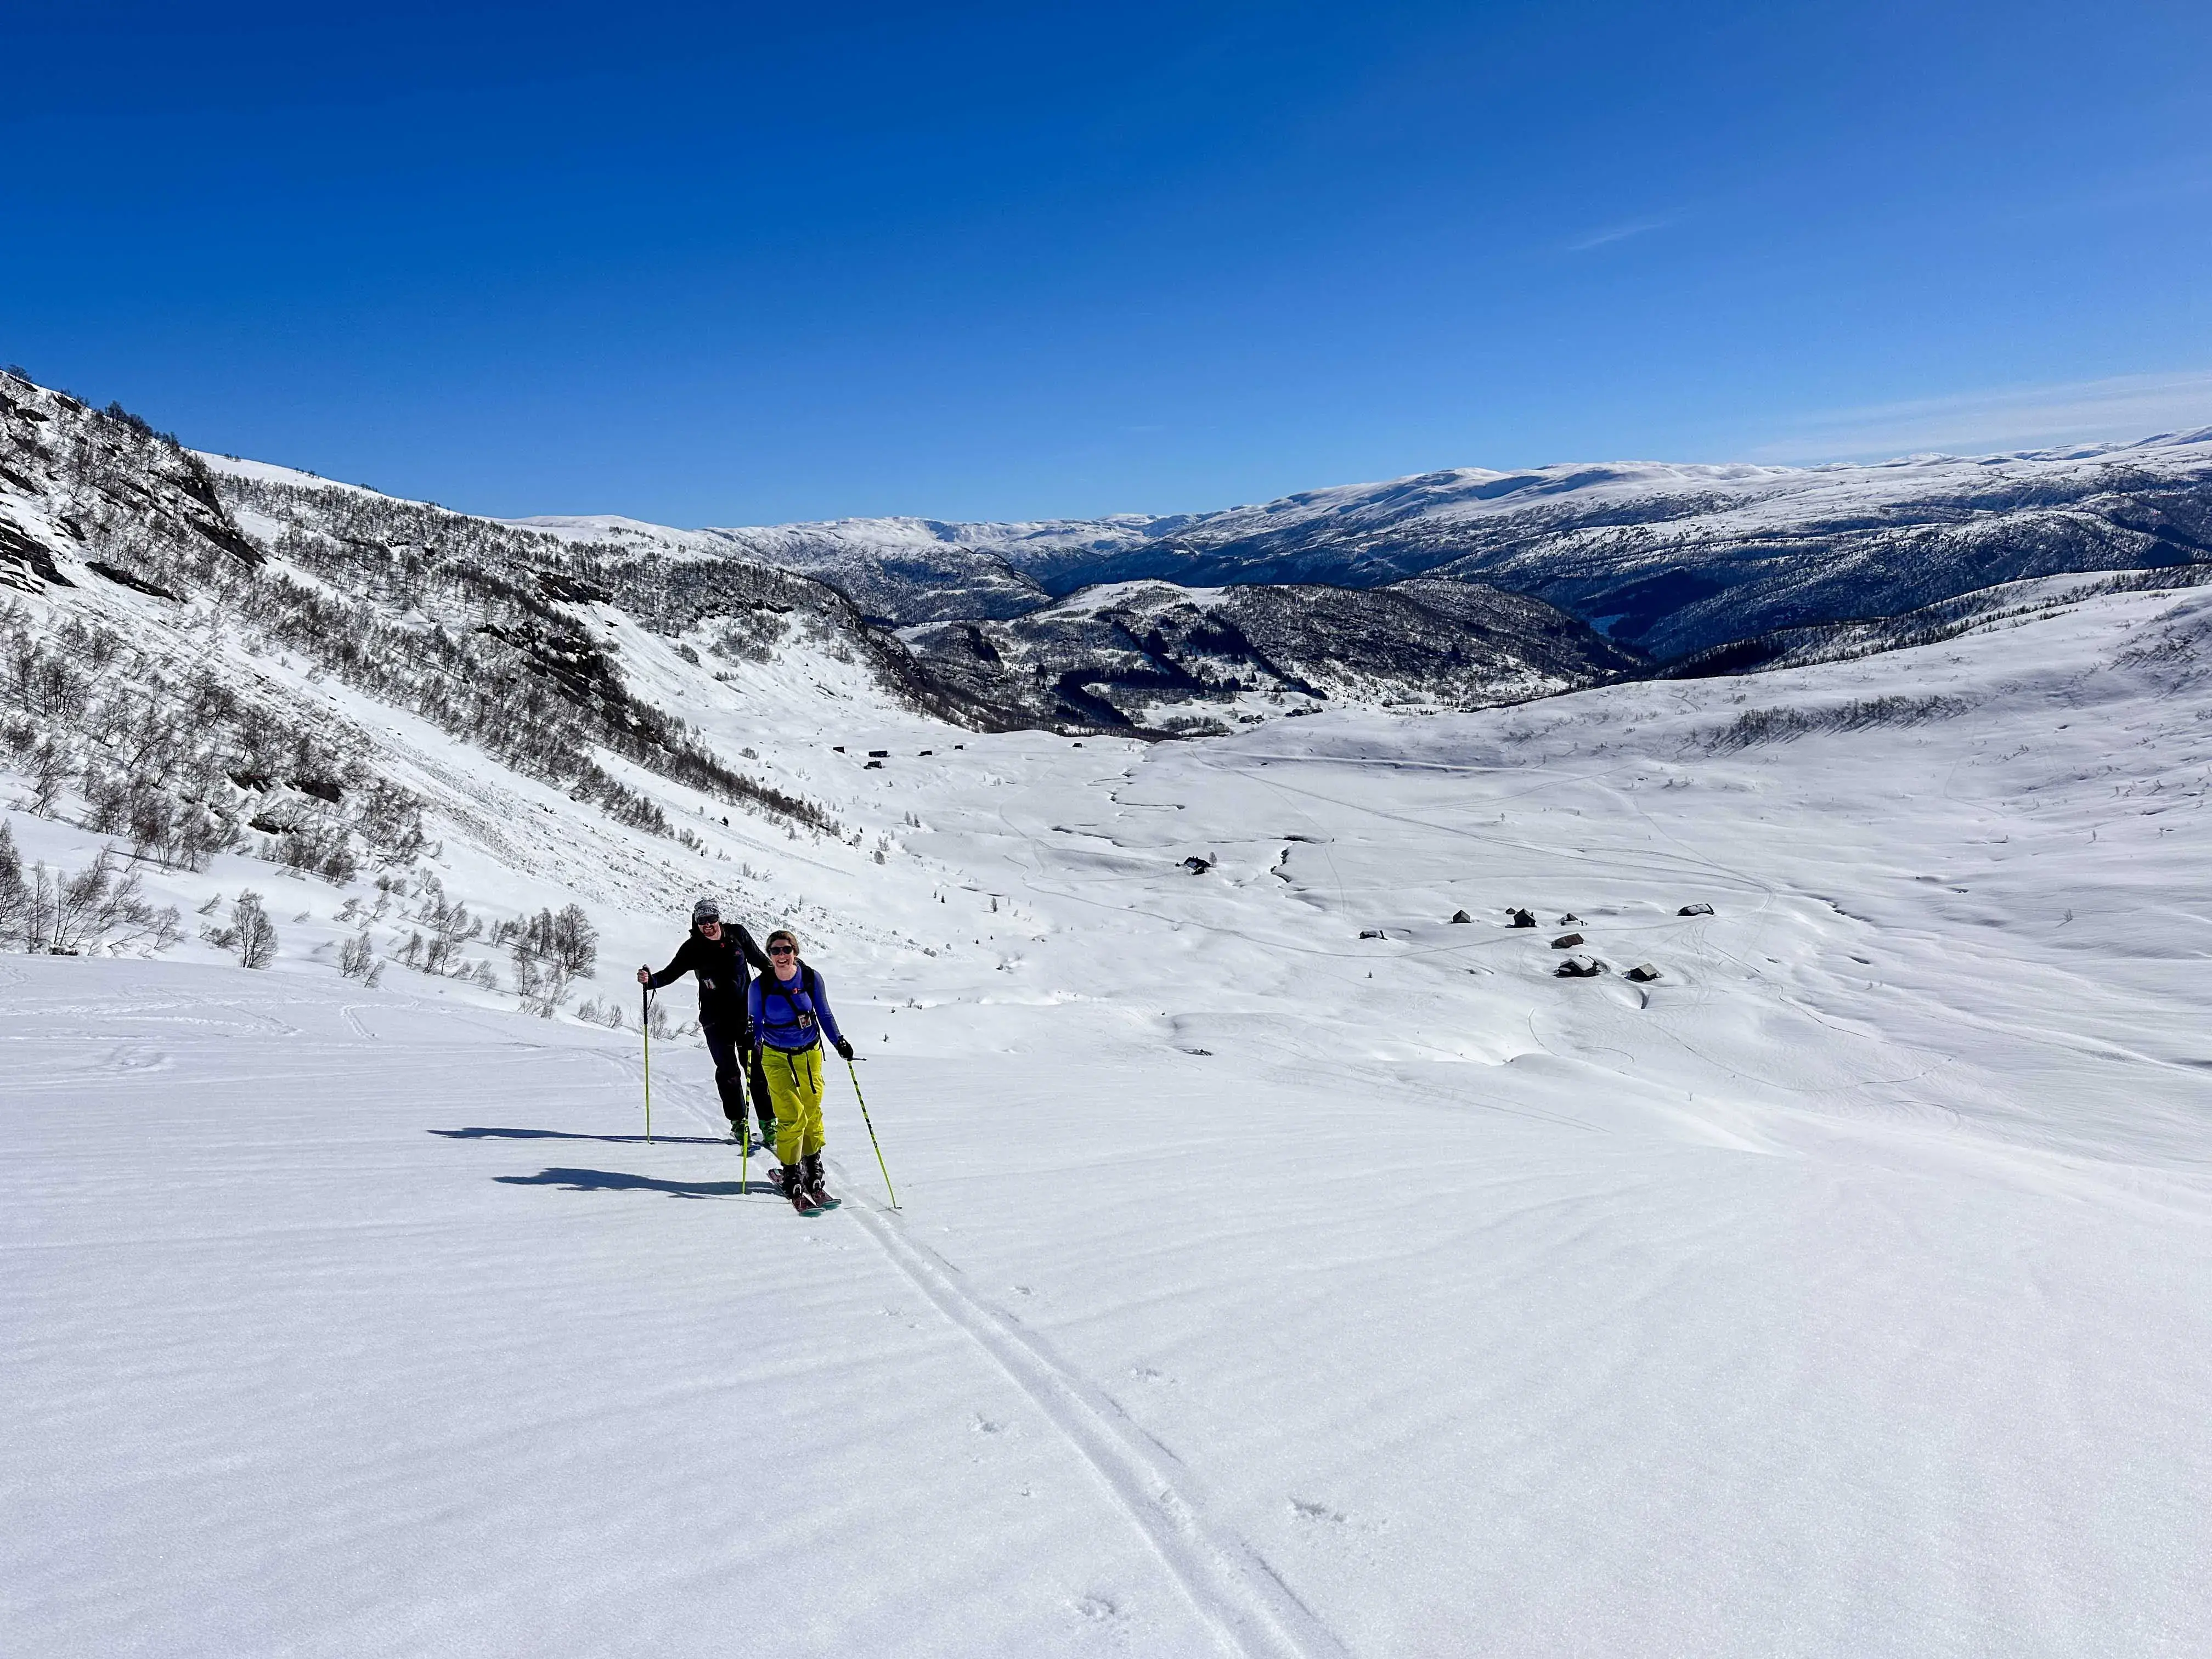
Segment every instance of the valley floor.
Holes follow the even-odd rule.
[[[36,1655],[2190,1655],[2211,1650],[2212,1052],[2206,1037],[2212,726],[2201,693],[2112,665],[2112,637],[2189,611],[2160,595],[2075,606],[2020,652],[2011,634],[1753,681],[1629,686],[1470,716],[1331,715],[1163,749],[1008,734],[900,761],[849,781],[840,811],[911,810],[919,860],[879,866],[882,936],[944,937],[939,957],[878,941],[824,959],[903,1209],[892,1212],[840,1066],[829,1114],[843,1208],[809,1222],[740,1182],[696,1044],[654,1046],[654,1142],[642,1139],[638,1039],[338,979],[178,963],[0,957],[0,1318],[9,1333],[0,1646]],[[1559,980],[1552,939],[1571,928],[1611,971]],[[1791,740],[1741,741],[1760,708],[1800,712]]]

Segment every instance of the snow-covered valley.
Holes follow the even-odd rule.
[[[149,900],[189,915],[257,888],[281,939],[265,970],[192,937],[160,957],[0,956],[8,1408],[5,1645],[34,1654],[2187,1655],[2212,1647],[2203,1489],[2212,1475],[2212,1120],[2207,1120],[2212,598],[2188,589],[2048,597],[1930,646],[1741,678],[1622,684],[1509,708],[1419,716],[1349,708],[1191,744],[959,729],[902,702],[831,638],[721,660],[609,606],[579,608],[634,696],[690,720],[702,745],[835,821],[821,831],[596,752],[689,840],[624,822],[244,630],[201,635],[240,682],[351,729],[421,805],[428,845],[402,886],[280,869],[238,848],[143,875]],[[833,1081],[829,1133],[842,1209],[808,1221],[741,1179],[696,1037],[654,1041],[649,1145],[632,963],[664,961],[699,890],[752,926],[794,925],[836,997],[902,1208],[891,1211],[848,1081]],[[494,917],[575,899],[602,936],[592,994],[625,1012],[623,1029],[520,1015],[508,991],[396,964],[427,873]],[[75,869],[102,842],[58,809],[6,815],[23,860]],[[106,587],[64,599],[159,635],[169,600]],[[337,965],[363,921],[387,972],[372,988]]]

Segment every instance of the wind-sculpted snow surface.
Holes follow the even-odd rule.
[[[1622,684],[1513,708],[1420,717],[1337,711],[1192,744],[958,732],[830,675],[817,688],[740,677],[697,725],[855,826],[896,826],[886,854],[709,820],[637,774],[732,860],[698,864],[529,780],[469,779],[434,732],[393,722],[454,879],[572,882],[617,962],[674,941],[671,885],[729,870],[724,901],[754,929],[792,917],[835,993],[903,1208],[890,1212],[843,1077],[829,1103],[836,1212],[807,1222],[740,1181],[696,1042],[653,1044],[654,1143],[642,1140],[638,1036],[504,1013],[471,987],[406,975],[364,991],[328,963],[325,886],[283,876],[273,967],[0,956],[0,1240],[9,1439],[0,1575],[10,1648],[33,1653],[1038,1655],[2193,1655],[2210,1649],[2212,1127],[2206,1122],[2212,597],[2198,590],[2061,596],[1917,648],[1734,679]],[[695,683],[668,641],[617,640],[640,696]],[[223,854],[204,872],[151,872],[149,896],[190,909],[245,863]],[[26,857],[61,857],[69,824],[14,812]],[[1603,972],[1556,977],[1566,932]]]

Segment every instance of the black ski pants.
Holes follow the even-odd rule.
[[[750,1055],[750,1033],[745,1027],[705,1023],[701,1029],[714,1063],[717,1090],[726,1117],[734,1127],[745,1121],[747,1062],[750,1059],[750,1083],[756,1116],[763,1139],[772,1141],[775,1132],[774,1112],[757,1055]]]

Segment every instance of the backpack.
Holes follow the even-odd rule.
[[[811,1000],[818,995],[820,981],[814,969],[801,962],[798,985],[787,988],[772,972],[758,976],[763,990],[762,1024],[764,1028],[771,1024],[791,1025],[808,1033],[818,1032],[819,1023],[817,1015],[800,1009],[794,1000],[797,995],[805,995]],[[772,996],[784,1000],[790,1016],[781,1022],[772,1018],[766,1000]]]

